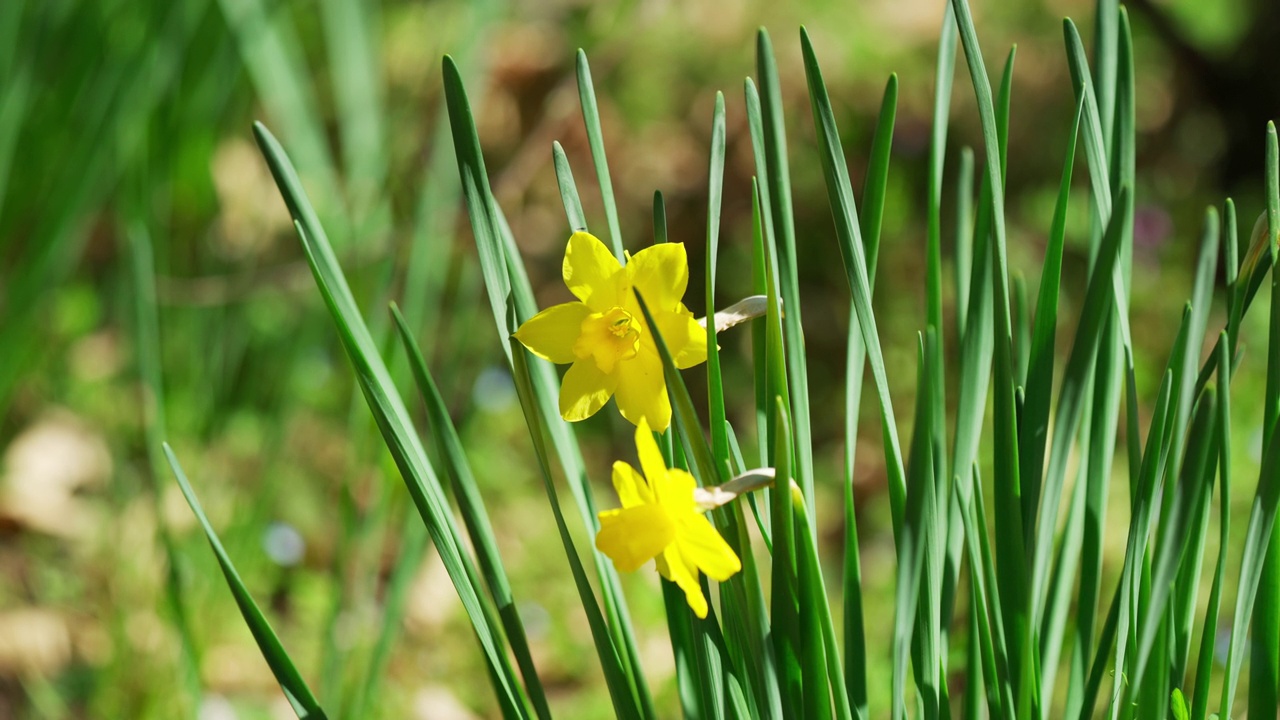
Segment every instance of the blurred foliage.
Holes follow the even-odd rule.
[[[573,49],[583,47],[591,60],[624,231],[632,248],[651,235],[651,192],[664,191],[672,240],[689,242],[692,266],[700,267],[709,118],[717,88],[729,97],[725,238],[720,277],[726,304],[748,291],[751,154],[741,100],[741,77],[753,70],[753,28],[773,28],[786,100],[813,396],[839,394],[848,307],[813,138],[795,27],[806,24],[822,58],[857,188],[885,78],[896,70],[902,83],[877,304],[897,404],[910,409],[913,338],[923,319],[923,215],[934,49],[942,2],[702,0],[615,3],[326,0],[187,0],[180,2],[9,0],[0,4],[0,447],[6,448],[0,486],[0,717],[171,717],[194,710],[179,692],[179,644],[163,599],[165,558],[155,523],[170,528],[201,662],[202,718],[278,716],[282,703],[168,474],[149,460],[127,229],[145,226],[154,242],[166,436],[179,450],[229,551],[304,671],[331,697],[342,694],[371,648],[388,575],[399,552],[403,493],[359,403],[276,190],[249,137],[252,118],[270,123],[297,160],[374,327],[386,327],[385,301],[397,298],[416,328],[461,427],[517,586],[542,607],[531,636],[556,708],[595,716],[607,706],[576,600],[527,457],[527,441],[507,376],[491,367],[496,340],[469,321],[483,304],[441,113],[440,56],[453,52],[470,76],[494,189],[520,242],[544,305],[562,299],[557,275],[566,231],[551,164],[551,140],[561,141],[580,176],[588,219],[602,222],[574,85]],[[1163,301],[1188,289],[1202,208],[1234,193],[1245,238],[1261,200],[1262,123],[1280,114],[1280,81],[1267,50],[1280,44],[1280,6],[1271,0],[1138,0],[1133,9],[1138,72],[1139,198],[1133,334],[1141,362],[1166,355],[1181,309]],[[1073,107],[1058,22],[1066,14],[1088,23],[1088,0],[979,4],[979,21],[992,58],[1018,42],[1008,179],[1011,262],[1036,277]],[[480,714],[493,713],[453,591],[430,553],[419,571],[379,705],[382,717],[445,717],[450,703]],[[870,589],[891,585],[882,467],[859,471]],[[634,593],[647,671],[673,708],[672,670],[656,593]],[[1073,208],[1063,285],[1066,315],[1083,300],[1088,208]],[[839,467],[839,410],[814,405],[819,477]],[[970,92],[956,83],[949,168],[963,145],[981,142]],[[598,478],[624,436],[604,418],[584,424]],[[726,340],[726,382],[749,383],[744,338]],[[274,554],[284,527],[305,545],[298,562]],[[1260,430],[1243,422],[1238,451],[1252,453]],[[1261,393],[1240,392],[1242,413],[1253,418]],[[694,272],[689,304],[700,314],[700,272]]]

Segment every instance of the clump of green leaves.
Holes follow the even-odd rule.
[[[856,196],[814,44],[801,32],[804,66],[835,233],[851,292],[841,623],[830,605],[816,533],[813,433],[780,81],[768,33],[757,36],[757,76],[743,85],[757,178],[753,191],[753,279],[767,309],[752,323],[757,457],[742,453],[738,429],[727,420],[715,321],[707,321],[709,417],[699,417],[683,378],[659,337],[674,425],[660,440],[669,464],[689,470],[702,486],[719,486],[753,467],[773,468],[774,489],[715,509],[711,519],[744,563],[742,571],[720,585],[708,617],[695,617],[671,582],[663,590],[683,709],[687,717],[806,718],[924,717],[1091,718],[1231,717],[1252,628],[1248,704],[1250,717],[1273,717],[1277,703],[1280,566],[1275,518],[1280,498],[1280,289],[1274,270],[1280,224],[1280,152],[1274,127],[1267,131],[1267,208],[1243,262],[1238,256],[1236,207],[1206,209],[1196,273],[1150,416],[1141,412],[1129,320],[1135,205],[1135,79],[1129,18],[1114,2],[1100,0],[1092,62],[1072,21],[1063,24],[1077,112],[1062,136],[1064,165],[1034,310],[1010,278],[1004,200],[1013,51],[996,86],[990,80],[967,1],[951,0],[939,42],[925,259],[926,327],[919,332],[912,437],[901,442],[873,302],[897,94],[896,78],[888,83],[860,200]],[[282,193],[365,400],[468,613],[504,718],[547,718],[551,713],[489,520],[455,429],[407,324],[396,313],[397,328],[428,410],[434,454],[425,448],[288,156],[261,124],[254,131]],[[566,485],[587,531],[598,529],[595,492],[573,429],[558,415],[558,375],[510,337],[538,309],[515,240],[491,191],[468,98],[456,63],[445,58],[444,87],[458,171],[499,343],[516,385],[541,476],[618,718],[657,718],[616,569],[602,554],[576,545],[558,496]],[[853,483],[854,447],[866,366],[880,423],[897,560],[891,648],[867,646]],[[1241,358],[1241,321],[1269,274],[1272,280],[1262,461],[1238,567],[1231,564],[1231,381]],[[1069,348],[1056,347],[1067,212],[1080,145],[1088,175],[1090,217],[1088,282]],[[959,45],[983,129],[982,172],[975,194],[973,153],[964,150],[957,182],[946,185],[947,124]],[[239,603],[300,717],[322,717],[320,709],[241,585],[207,521],[203,523]],[[712,120],[708,197],[706,303],[714,308],[726,134],[724,98],[718,95]],[[620,258],[624,250],[587,59],[578,54],[579,91],[611,244]],[[1117,584],[1104,583],[1104,530],[1115,462],[1127,467],[1130,522]],[[588,229],[567,159],[557,145],[554,158],[569,230]],[[1214,666],[1214,647],[1228,576],[1239,577],[1225,668]],[[1217,482],[1220,539],[1205,613],[1197,602]],[[955,201],[953,311],[945,307],[943,200]],[[873,706],[866,668],[882,663],[892,666],[888,707]],[[1226,287],[1226,328],[1210,330],[1208,318],[1221,255]],[[665,208],[656,195],[656,241],[665,241]],[[954,697],[957,673],[968,679]]]

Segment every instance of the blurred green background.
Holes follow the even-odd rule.
[[[688,242],[693,276],[687,303],[700,315],[707,153],[715,91],[728,97],[728,155],[720,280],[723,306],[748,293],[751,151],[742,104],[742,78],[754,72],[754,29],[769,27],[778,54],[788,121],[821,493],[839,492],[843,372],[848,300],[816,154],[796,30],[806,24],[822,61],[857,188],[887,75],[902,81],[877,306],[899,416],[909,421],[916,333],[922,325],[925,171],[941,0],[773,3],[762,0],[685,0],[681,2],[278,0],[5,0],[0,3],[0,698],[0,718],[284,718],[290,716],[167,469],[155,464],[155,439],[173,443],[243,575],[323,701],[347,697],[362,680],[385,610],[386,587],[404,547],[405,493],[369,421],[274,186],[249,133],[255,118],[270,126],[296,161],[370,321],[382,328],[389,299],[402,305],[444,389],[473,460],[554,706],[568,717],[605,717],[609,708],[586,626],[529,455],[526,430],[489,326],[442,107],[440,56],[452,53],[466,74],[494,187],[545,305],[568,299],[558,274],[567,228],[551,166],[551,141],[561,141],[576,172],[590,223],[604,227],[577,99],[573,51],[583,47],[591,61],[625,241],[634,252],[652,239],[652,192],[664,192],[672,240]],[[1130,5],[1137,54],[1139,190],[1133,309],[1140,382],[1150,391],[1178,325],[1205,205],[1236,198],[1244,242],[1261,206],[1263,126],[1280,114],[1280,4],[1270,0],[1140,0]],[[1008,179],[1011,262],[1035,287],[1073,105],[1059,20],[1072,15],[1090,37],[1092,1],[974,2],[990,68],[1017,42]],[[495,714],[469,626],[439,561],[429,552],[411,566],[413,587],[373,705],[376,717],[461,719]],[[890,601],[893,557],[878,436],[863,439],[856,481],[867,585]],[[674,668],[654,574],[627,577],[648,673],[666,709],[675,714]],[[202,698],[185,692],[180,645],[165,598],[167,560],[160,529],[172,537],[183,604],[195,633]],[[629,452],[626,427],[605,412],[580,427],[603,506],[609,506],[608,464]],[[1086,271],[1087,196],[1077,192],[1065,264],[1063,339],[1070,337]],[[731,419],[750,437],[748,334],[724,338]],[[1238,454],[1256,464],[1261,375],[1247,363],[1239,379]],[[962,73],[955,84],[947,176],[954,174],[961,146],[981,142],[969,86]],[[1258,313],[1246,324],[1245,345],[1262,346],[1266,326]],[[840,517],[821,517],[836,567]]]

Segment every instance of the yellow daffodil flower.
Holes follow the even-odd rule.
[[[676,583],[684,592],[688,603],[699,618],[706,618],[708,606],[699,581],[699,571],[722,583],[741,569],[740,559],[702,513],[695,500],[696,481],[687,471],[667,468],[647,422],[641,418],[636,431],[637,451],[643,475],[625,462],[619,461],[613,465],[613,483],[623,508],[599,512],[601,526],[596,538],[596,547],[612,559],[618,569],[625,572],[635,571],[653,558],[662,577]]]
[[[562,381],[559,406],[563,419],[576,422],[594,415],[615,394],[620,413],[635,425],[644,420],[660,432],[670,426],[671,408],[658,349],[632,290],[641,293],[678,368],[688,368],[706,360],[706,332],[681,301],[688,282],[687,254],[682,243],[655,244],[631,256],[623,267],[598,238],[586,232],[575,232],[568,241],[562,270],[566,286],[580,301],[551,306],[526,321],[513,336],[534,354],[557,364],[573,363]]]

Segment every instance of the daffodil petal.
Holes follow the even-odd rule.
[[[596,548],[612,559],[618,570],[625,572],[635,571],[660,553],[671,544],[675,537],[675,526],[659,504],[643,504],[634,507],[600,512],[599,516],[601,527],[596,537]]]
[[[652,312],[669,310],[679,303],[686,290],[689,278],[687,254],[683,243],[659,243],[646,248],[635,254],[626,265],[626,271],[633,287],[641,293]]]
[[[695,513],[683,517],[678,527],[676,541],[683,557],[711,578],[722,582],[741,570],[741,563],[736,554],[705,516]]]
[[[696,512],[694,493],[697,484],[693,476],[686,471],[676,468],[665,471],[658,479],[650,477],[650,486],[657,500],[675,517],[683,517],[688,514]]]
[[[577,358],[573,350],[581,331],[582,324],[591,311],[583,302],[570,302],[549,307],[538,313],[521,325],[514,335],[533,354],[557,364],[573,363]]]
[[[655,351],[643,344],[635,358],[619,363],[616,372],[618,379],[616,388],[618,408],[622,415],[632,423],[638,425],[642,419],[647,421],[650,427],[657,432],[665,431],[670,424],[671,408],[664,380],[662,364]],[[642,465],[648,477],[648,466]]]
[[[584,231],[577,231],[571,236],[566,247],[562,268],[563,279],[569,290],[595,312],[604,312],[613,307],[621,304],[618,282],[615,277],[622,268],[619,262],[598,238]]]
[[[624,508],[654,502],[654,495],[649,484],[641,474],[628,464],[622,461],[616,461],[613,466],[612,478],[615,490]]]
[[[592,359],[575,361],[563,378],[559,401],[561,414],[564,419],[571,422],[583,420],[593,415],[602,408],[613,394],[617,385],[617,375],[607,375],[600,371]]]
[[[675,312],[663,313],[655,317],[655,321],[677,368],[684,369],[694,366],[706,361],[707,351],[706,328],[697,322],[692,313],[682,303],[678,303]]]
[[[637,424],[635,435],[635,441],[638,459],[652,497],[656,500],[656,494],[652,492],[657,483],[663,480],[668,470],[662,453],[654,438],[652,429],[645,419],[641,418]]]
[[[662,559],[666,568],[665,577],[674,582],[684,591],[687,603],[696,615],[702,619],[706,618],[708,611],[708,604],[698,579],[697,568],[689,565],[676,545],[672,544],[665,549],[662,554]]]

